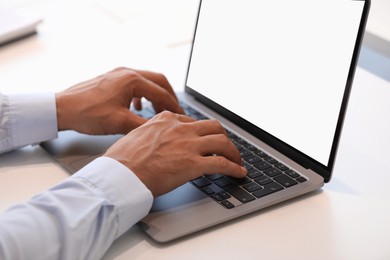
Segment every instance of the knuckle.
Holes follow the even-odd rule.
[[[228,147],[230,144],[230,140],[225,135],[221,133],[221,134],[216,135],[215,137],[217,138],[218,142],[220,142],[224,147]]]
[[[141,81],[143,80],[141,75],[135,71],[131,69],[123,67],[116,67],[111,73],[111,75],[106,75],[110,78],[112,78],[113,75],[115,79],[118,80],[122,81],[123,84],[119,85],[123,87],[126,86],[126,83],[130,83],[133,85],[131,86],[136,86],[140,85]]]
[[[174,113],[170,112],[170,111],[165,110],[161,112],[154,116],[154,118],[158,119],[159,120],[168,120],[170,121],[175,119],[176,118]]]
[[[165,110],[160,113],[161,117],[166,118],[173,118],[174,116],[174,114],[172,112]]]
[[[233,146],[234,146],[229,138],[224,135],[223,136],[223,144],[226,149],[231,149],[232,147]]]
[[[191,130],[188,126],[188,125],[181,123],[179,123],[175,125],[175,131],[181,136],[179,137],[184,137],[189,135],[187,134],[191,132]]]
[[[123,71],[130,70],[130,69],[123,66],[118,66],[120,67],[116,67],[113,71],[118,72]]]
[[[156,73],[156,77],[157,77],[159,81],[166,82],[168,82],[168,80],[166,76],[164,74],[160,73]]]
[[[123,70],[123,72],[125,76],[133,81],[141,80],[142,78],[142,76],[136,72],[132,70]]]
[[[132,71],[127,71],[122,74],[122,75],[126,83],[131,84],[131,87],[132,85],[134,89],[138,89],[138,87],[143,87],[143,81],[144,81],[143,77],[136,72]]]
[[[141,79],[142,77],[139,73],[129,68],[125,67],[117,67],[112,71],[118,74],[118,76],[122,76],[128,78],[130,80],[134,80]]]
[[[217,165],[223,169],[228,167],[229,162],[228,161],[225,157],[221,156],[216,156],[216,159]]]
[[[212,124],[214,128],[218,130],[218,131],[222,133],[223,131],[224,133],[224,129],[223,127],[219,121],[214,119],[210,119],[212,120],[209,120],[211,124]]]

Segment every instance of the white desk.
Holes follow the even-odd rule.
[[[390,83],[358,67],[333,178],[321,191],[202,232],[166,245],[157,244],[148,238],[138,227],[134,227],[114,243],[104,258],[109,259],[209,259],[213,257],[230,259],[389,259],[390,226],[388,222],[390,215],[390,167],[388,163],[390,155]],[[15,0],[14,6],[20,9],[29,9],[43,14],[45,19],[37,36],[0,48],[0,86],[2,92],[57,91],[118,66],[150,69],[164,72],[177,90],[182,89],[186,68],[189,48],[188,43],[192,35],[192,18],[195,14],[197,0],[169,0],[165,11],[170,12],[169,19],[152,23],[144,9],[146,0],[132,0],[134,14],[128,18],[123,8],[118,8],[124,1],[116,1],[116,7],[107,6],[107,1],[77,0],[60,1],[48,0]],[[20,150],[0,156],[0,211],[55,184],[68,176],[40,147],[27,147]],[[140,27],[147,28],[148,33],[143,33]],[[157,12],[152,10],[152,16],[158,16]],[[169,31],[164,31],[167,25],[171,25]]]
[[[369,18],[367,24],[367,32],[364,39],[364,45],[360,61],[360,66],[365,69],[389,81],[390,81],[390,17],[389,13],[390,9],[390,0],[371,0],[371,8]]]
[[[388,42],[390,42],[390,32],[389,28],[390,24],[390,17],[389,13],[390,9],[390,1],[386,0],[371,0],[371,3],[370,18],[367,24],[367,29],[370,33],[387,41]]]

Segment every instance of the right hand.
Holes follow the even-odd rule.
[[[205,174],[218,173],[238,178],[243,178],[246,174],[246,169],[241,166],[241,159],[238,150],[228,138],[223,128],[219,122],[215,120],[208,120],[196,121],[189,117],[169,112],[162,112],[154,117],[146,123],[125,136],[108,149],[104,156],[110,157],[120,162],[133,171],[152,193],[156,197],[170,191],[187,182]]]

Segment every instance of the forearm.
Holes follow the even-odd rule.
[[[150,209],[153,199],[150,192],[126,167],[112,159],[103,157],[96,160],[62,183],[47,191],[36,196],[27,202],[16,206],[5,212],[0,218],[0,259],[100,259],[115,239],[122,234],[146,215]]]

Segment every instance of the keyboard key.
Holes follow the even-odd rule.
[[[265,161],[260,162],[254,164],[254,165],[257,169],[262,170],[263,170],[267,169],[271,167],[271,165]]]
[[[274,165],[275,167],[282,171],[284,171],[288,170],[288,167],[281,163],[278,163]]]
[[[243,163],[245,168],[249,171],[250,170],[254,169],[253,166],[244,161],[244,163]]]
[[[303,177],[300,177],[296,179],[298,182],[302,183],[306,181],[307,181],[307,179]]]
[[[230,187],[226,189],[226,191],[241,202],[244,203],[246,203],[255,199],[255,197],[254,197],[250,194],[241,188],[237,186],[230,186]]]
[[[273,158],[274,157],[268,156],[264,158],[264,160],[271,164],[276,164],[279,162]]]
[[[216,192],[208,186],[204,187],[202,189],[203,193],[204,192],[208,195],[210,195]]]
[[[238,138],[237,135],[236,135],[232,132],[226,129],[225,129],[227,133],[229,138],[232,139]]]
[[[293,178],[297,178],[301,176],[300,175],[294,171],[290,169],[285,172],[285,173],[291,177]]]
[[[263,160],[259,157],[255,155],[252,154],[248,156],[243,158],[244,160],[250,164],[253,164],[261,161]]]
[[[221,194],[215,193],[210,196],[217,201],[221,201],[225,199],[225,198],[220,195]]]
[[[282,172],[279,170],[275,168],[270,168],[268,169],[263,171],[266,175],[270,177],[274,177],[281,174]]]
[[[234,145],[239,149],[239,148],[243,148],[241,144],[239,144],[236,140],[239,138],[237,137],[232,136],[234,137],[232,137],[228,136]]]
[[[274,178],[275,182],[276,181],[285,187],[290,187],[295,185],[299,183],[286,175],[282,174],[284,175],[280,175]]]
[[[206,174],[205,177],[212,181],[216,180],[217,179],[221,178],[224,176],[221,174]]]
[[[262,187],[256,183],[255,182],[251,182],[251,183],[246,184],[241,187],[243,188],[249,192],[253,192],[257,190],[262,189]]]
[[[251,144],[248,143],[244,145],[244,147],[251,151],[257,151],[258,149],[254,146]]]
[[[228,194],[228,193],[224,191],[221,191],[217,193],[225,199],[228,199],[232,197]]]
[[[265,186],[264,187],[264,188],[260,190],[258,190],[252,193],[252,194],[258,198],[260,198],[275,192],[283,189],[283,187],[279,184],[274,182],[269,184]]]
[[[264,175],[265,176],[262,176],[258,178],[255,179],[255,183],[256,182],[259,184],[264,186],[265,185],[273,182],[274,181],[270,178]]]
[[[240,138],[236,138],[235,141],[240,144],[245,146],[246,145],[248,144],[244,139]]]
[[[246,156],[251,156],[252,154],[250,151],[242,147],[238,149],[240,154],[240,157],[243,158],[248,157]]]
[[[248,177],[254,179],[263,175],[263,173],[262,173],[258,170],[253,168],[249,170],[248,169],[247,176]]]
[[[231,184],[232,184],[232,182],[229,178],[225,177],[218,179],[214,181],[215,184],[222,188]]]
[[[234,208],[234,205],[228,201],[226,200],[219,202],[228,209]]]
[[[198,187],[199,188],[201,188],[207,186],[211,184],[211,180],[210,182],[207,178],[202,177],[192,181],[192,183]]]
[[[261,158],[264,158],[268,156],[267,154],[260,150],[256,150],[258,151],[256,151],[252,152]]]
[[[248,183],[251,182],[251,181],[252,180],[247,177],[241,178],[237,178],[229,177],[232,181],[238,185],[240,185],[240,186]]]

